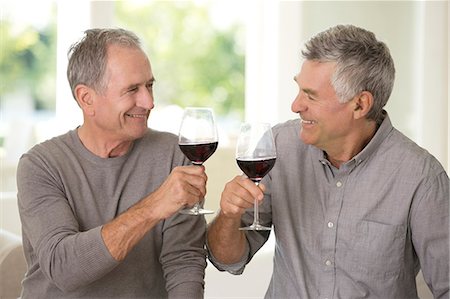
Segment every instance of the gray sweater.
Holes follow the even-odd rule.
[[[177,138],[172,134],[149,130],[144,137],[136,141],[128,153],[120,157],[104,159],[93,154],[84,147],[78,137],[74,130],[36,146],[22,156],[18,168],[18,201],[23,233],[23,242],[28,268],[23,284],[22,298],[167,298],[203,298],[204,270],[206,266],[204,244],[206,223],[204,217],[196,217],[177,214],[159,223],[139,242],[122,262],[116,262],[111,256],[102,239],[100,231],[103,225],[111,220],[160,186],[174,167],[187,163],[177,144]]]

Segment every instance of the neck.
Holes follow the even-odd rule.
[[[98,156],[102,158],[109,158],[118,157],[123,155],[127,153],[133,143],[133,140],[118,140],[113,138],[109,138],[108,134],[96,134],[94,130],[89,129],[84,125],[78,128],[77,132],[81,142],[89,151]]]
[[[377,129],[376,122],[370,121],[364,124],[361,130],[355,130],[356,133],[351,136],[343,142],[338,145],[326,150],[325,151],[327,158],[333,166],[339,168],[344,163],[352,159],[356,155],[363,150],[366,145],[368,144],[375,134]]]

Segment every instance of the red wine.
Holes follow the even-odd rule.
[[[218,143],[219,142],[211,142],[213,143],[193,144],[179,144],[181,150],[189,160],[191,160],[193,164],[201,164],[205,162],[215,151],[217,149]]]
[[[267,159],[251,160],[244,160],[238,159],[236,160],[239,167],[252,181],[257,182],[261,180],[273,167],[277,158],[265,158]]]

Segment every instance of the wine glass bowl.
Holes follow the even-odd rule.
[[[218,144],[218,138],[217,129],[212,109],[200,107],[189,107],[185,109],[181,123],[179,133],[179,145],[180,149],[189,160],[195,165],[201,165],[216,151]],[[180,210],[180,213],[185,214],[192,215],[211,214],[215,212],[201,208],[200,203],[196,203],[193,207]]]
[[[276,149],[270,124],[264,123],[244,123],[241,127],[236,147],[236,161],[239,167],[250,180],[252,180],[257,186],[262,179],[274,166],[276,159]],[[272,228],[264,226],[259,223],[259,207],[258,202],[255,198],[254,207],[254,223],[247,227],[240,228],[240,230],[269,230]]]

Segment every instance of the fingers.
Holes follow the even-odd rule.
[[[174,168],[170,174],[160,187],[151,194],[150,194],[145,202],[149,204],[148,208],[152,209],[159,219],[165,219],[171,216],[185,206],[192,206],[203,199],[206,194],[206,187],[207,177],[203,166],[180,166]]]
[[[197,202],[203,198],[206,194],[206,188],[207,176],[205,170],[203,166],[181,166],[174,168],[168,180],[172,181],[172,184],[176,184],[175,190],[177,190],[181,193],[177,196],[184,196],[187,204],[193,204]]]
[[[240,217],[244,213],[246,209],[253,207],[255,199],[261,202],[264,196],[263,191],[265,188],[262,184],[260,188],[257,186],[249,179],[244,176],[238,176],[228,183],[227,183],[222,194],[221,201],[221,211],[225,216],[232,217]]]

